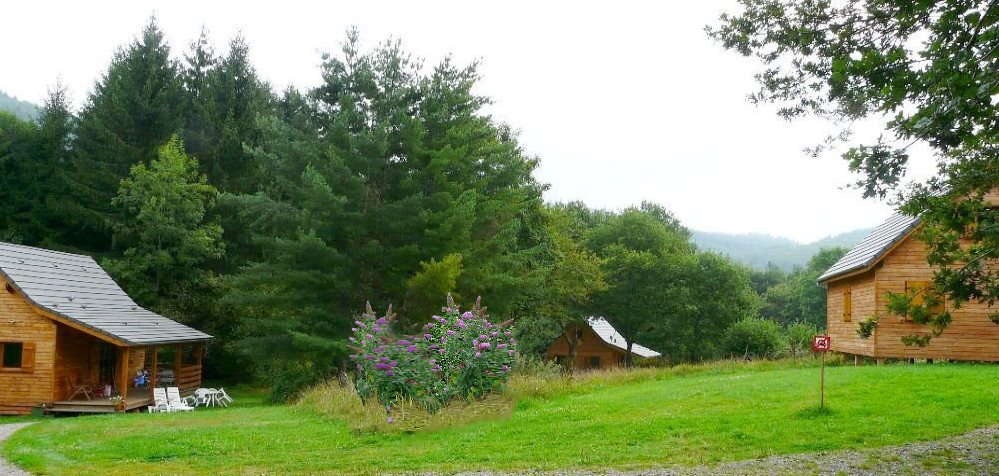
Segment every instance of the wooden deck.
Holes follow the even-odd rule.
[[[75,399],[53,402],[52,407],[45,409],[49,413],[115,413],[114,406],[108,398],[104,397],[95,397],[91,400],[81,397]],[[153,404],[152,392],[150,389],[131,389],[126,400],[125,411],[140,409]]]

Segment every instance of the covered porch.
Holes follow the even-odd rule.
[[[156,387],[179,387],[182,394],[190,393],[202,384],[202,364],[205,342],[169,343],[149,345],[122,345],[68,326],[60,325],[57,333],[53,399],[46,411],[53,413],[108,413],[118,411],[140,410],[153,403],[152,389]],[[124,405],[114,406],[119,396]]]

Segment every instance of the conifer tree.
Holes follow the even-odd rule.
[[[107,71],[95,85],[80,115],[76,136],[69,187],[73,195],[72,208],[66,215],[73,218],[75,245],[91,250],[107,250],[112,241],[110,237],[113,224],[118,220],[110,203],[120,182],[135,164],[152,162],[158,150],[183,124],[183,105],[181,84],[175,62],[170,57],[170,49],[153,17],[136,40],[126,47],[116,52]]]

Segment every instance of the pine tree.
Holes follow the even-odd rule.
[[[111,243],[110,237],[113,224],[119,220],[110,204],[121,178],[127,176],[132,165],[152,162],[157,151],[183,124],[183,105],[181,84],[175,62],[170,57],[170,50],[153,17],[134,42],[116,53],[107,71],[96,85],[80,115],[76,136],[69,187],[74,197],[73,206],[68,215],[74,219],[76,245],[89,250],[107,250]]]

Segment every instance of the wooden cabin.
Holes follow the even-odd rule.
[[[591,369],[606,368],[624,365],[627,352],[627,345],[625,339],[613,327],[607,320],[601,317],[589,317],[584,326],[575,326],[571,327],[551,345],[547,352],[547,358],[561,364],[570,356],[568,340],[572,338],[578,339],[575,358],[573,362],[574,367],[580,369]],[[632,347],[632,356],[642,359],[660,357],[660,353],[635,343]]]
[[[33,411],[86,413],[115,411],[111,396],[124,397],[124,410],[140,409],[152,402],[152,388],[158,385],[178,386],[183,391],[191,391],[201,385],[201,361],[205,344],[211,336],[144,309],[136,304],[91,257],[0,242],[0,414],[24,414]]]
[[[942,359],[976,361],[999,361],[999,326],[989,319],[989,314],[997,310],[979,302],[969,302],[956,309],[945,301],[944,305],[951,313],[954,321],[924,347],[904,345],[902,336],[930,334],[929,326],[918,324],[887,311],[887,293],[909,293],[930,287],[935,268],[927,263],[928,247],[916,237],[920,219],[897,214],[879,226],[817,279],[819,283],[827,288],[827,334],[831,336],[831,349],[842,353],[872,357],[880,362],[887,358],[910,359]],[[865,339],[858,335],[858,324],[873,316],[878,316],[878,323],[872,336]],[[999,195],[994,191],[985,198],[993,204],[999,203]]]

